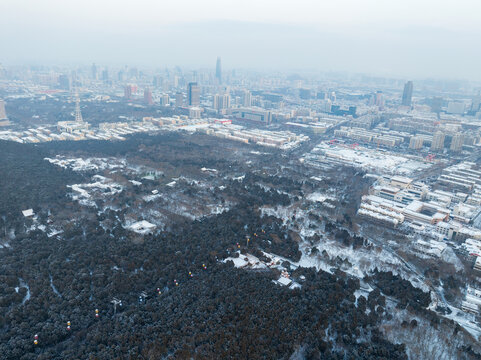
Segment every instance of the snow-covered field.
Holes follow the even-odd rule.
[[[125,159],[120,159],[111,157],[109,158],[97,158],[93,157],[89,158],[68,158],[64,156],[57,155],[55,158],[44,158],[51,163],[64,168],[68,168],[74,171],[80,172],[81,171],[98,171],[107,169],[111,170],[115,169],[124,168],[127,163]]]
[[[96,193],[105,197],[109,197],[121,192],[123,189],[122,185],[115,183],[110,179],[99,175],[96,175],[91,178],[96,181],[91,183],[77,184],[69,185],[67,186],[73,190],[72,199],[78,201],[81,205],[88,206],[96,206],[92,195]]]

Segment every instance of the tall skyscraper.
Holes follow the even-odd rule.
[[[380,107],[378,108],[383,109],[384,105],[384,99],[383,92],[381,91],[377,91],[374,98],[374,105]]]
[[[153,105],[152,93],[150,89],[149,88],[145,88],[147,89],[144,89],[144,102],[148,105]]]
[[[5,104],[4,100],[0,99],[0,120],[4,120],[8,118],[7,117],[5,108]]]
[[[200,104],[200,89],[199,85],[195,82],[192,82],[188,84],[188,105],[191,106],[199,106]]]
[[[68,75],[63,74],[58,77],[58,85],[60,89],[65,90],[70,90],[70,80],[68,76]]]
[[[102,81],[105,83],[109,81],[109,78],[108,69],[104,69],[102,72],[101,77],[102,75]]]
[[[175,105],[176,107],[180,107],[184,106],[184,94],[179,92],[177,92],[175,98]]]
[[[409,81],[405,84],[402,99],[402,105],[407,106],[411,106],[412,104],[413,83],[412,81],[411,81]]]
[[[167,94],[163,94],[161,97],[160,101],[162,106],[166,106],[170,104],[170,102],[169,95]]]
[[[433,136],[432,144],[431,146],[431,150],[436,151],[443,150],[444,148],[445,134],[441,131],[437,131]]]
[[[97,79],[97,68],[94,62],[91,67],[91,78],[95,80]]]
[[[243,105],[245,107],[250,107],[252,104],[252,96],[250,91],[248,90],[244,90]]]
[[[221,58],[219,57],[217,58],[216,67],[216,78],[219,84],[222,84],[222,75],[221,62]]]
[[[231,100],[230,95],[226,93],[222,95],[218,94],[215,95],[213,101],[213,106],[215,109],[220,111],[221,110],[229,109]]]
[[[474,97],[472,101],[471,107],[471,111],[475,113],[481,110],[481,96],[477,95],[479,96]]]
[[[129,84],[124,87],[124,98],[129,100],[132,99],[134,92],[135,94],[137,90],[136,86],[132,85]]]
[[[450,150],[453,151],[457,151],[455,152],[461,151],[464,143],[464,135],[461,133],[459,132],[455,134],[454,135],[451,142]]]

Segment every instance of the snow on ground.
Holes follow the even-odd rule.
[[[73,200],[79,201],[80,204],[86,206],[95,206],[95,202],[91,200],[92,194],[96,192],[101,194],[103,196],[111,196],[121,192],[124,188],[119,184],[115,183],[110,179],[99,175],[95,175],[92,179],[98,180],[92,183],[78,184],[68,185],[66,186],[72,189],[74,193],[71,195]]]
[[[126,165],[126,160],[111,157],[109,158],[94,158],[96,157],[88,158],[70,158],[63,156],[58,155],[54,158],[44,158],[51,163],[64,168],[68,168],[74,171],[80,172],[81,171],[103,170],[108,169],[112,170],[115,169],[124,168]]]
[[[228,261],[233,261],[235,267],[240,268],[259,269],[263,269],[267,268],[267,266],[255,256],[254,256],[250,254],[241,254],[238,250],[239,257],[229,257],[223,260],[222,262],[226,263]]]
[[[336,200],[334,197],[324,194],[317,192],[315,192],[310,194],[306,197],[306,199],[315,202],[324,202],[327,200],[335,201]]]
[[[456,322],[465,329],[476,339],[480,339],[481,333],[481,327],[476,323],[475,316],[472,314],[467,313],[456,307],[449,305],[449,309],[451,310],[451,314],[440,314],[444,317],[452,320]]]
[[[142,197],[143,200],[147,202],[151,202],[160,198],[161,198],[161,194],[156,194],[154,195],[147,195]]]
[[[31,296],[31,294],[29,286],[22,278],[19,278],[19,287],[28,289],[27,290],[27,292],[25,296],[22,301],[22,305],[26,303],[26,301],[30,300]]]
[[[216,169],[210,168],[206,168],[205,167],[201,168],[201,171],[206,172],[212,172],[216,173],[219,171]]]
[[[383,173],[410,174],[416,171],[423,170],[431,167],[431,164],[427,164],[421,161],[393,153],[387,151],[367,148],[360,146],[353,148],[346,147],[341,144],[338,145],[325,142],[316,146],[308,157],[315,156],[312,154],[319,154],[327,160],[331,161],[347,162],[355,166],[365,169]]]
[[[331,269],[338,266],[332,264],[337,258],[343,261],[343,265],[340,269],[356,277],[361,278],[372,273],[376,268],[380,271],[391,271],[395,274],[411,282],[412,285],[425,291],[429,291],[428,286],[411,272],[406,270],[403,263],[396,257],[388,251],[384,249],[367,248],[363,247],[358,249],[348,248],[336,241],[323,239],[319,243],[315,245],[319,251],[317,255],[310,256],[310,251],[312,247],[305,239],[316,234],[326,236],[318,226],[313,229],[306,211],[299,209],[294,205],[286,207],[278,206],[276,208],[268,207],[260,207],[261,216],[274,216],[282,220],[284,225],[291,226],[294,224],[299,228],[298,232],[303,240],[299,247],[302,254],[300,261],[292,264],[304,267],[313,267],[317,269],[332,273]],[[324,250],[328,254],[327,258],[321,256]],[[292,222],[292,216],[296,218]]]
[[[458,257],[456,255],[451,247],[447,247],[443,252],[441,256],[442,260],[454,265],[454,266],[457,272],[458,271],[465,269],[462,263]]]

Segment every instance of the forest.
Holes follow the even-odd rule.
[[[0,184],[2,225],[10,247],[0,248],[0,352],[3,359],[214,359],[407,359],[405,344],[389,342],[379,330],[380,325],[393,317],[386,305],[388,299],[393,299],[415,316],[423,316],[439,324],[455,329],[453,322],[443,321],[425,309],[429,304],[429,294],[415,288],[407,281],[391,273],[377,272],[364,279],[376,288],[365,296],[355,296],[361,281],[340,271],[333,274],[312,268],[297,267],[290,275],[301,287],[293,289],[273,283],[280,276],[277,269],[249,270],[235,268],[232,261],[222,262],[228,257],[237,256],[238,249],[261,257],[263,251],[277,254],[295,262],[301,257],[297,237],[277,217],[260,215],[259,206],[287,206],[302,196],[306,184],[297,177],[273,176],[250,171],[248,167],[202,139],[190,142],[184,136],[169,134],[155,136],[135,136],[122,143],[92,142],[42,144],[38,146],[0,142],[2,177]],[[234,167],[247,172],[243,182],[226,180],[225,187],[218,195],[235,201],[227,211],[197,219],[179,218],[167,229],[140,238],[122,226],[123,210],[110,209],[103,212],[84,208],[68,198],[66,185],[81,182],[86,175],[53,165],[42,159],[59,153],[140,157],[152,164],[163,164],[164,168]],[[23,218],[20,211],[32,207],[38,213],[39,221],[56,221],[62,217],[65,224],[61,236],[50,236],[39,228],[29,230],[32,220]],[[334,219],[329,225],[329,231],[348,247],[362,247],[362,240],[337,229]],[[476,350],[459,348],[459,358],[480,359]],[[260,164],[278,161],[283,156],[273,152],[269,157],[258,160]],[[260,182],[271,184],[280,192],[260,186]],[[251,151],[243,147],[236,149],[239,154]],[[100,226],[107,218],[111,227]],[[38,343],[34,344],[34,335],[38,335]]]

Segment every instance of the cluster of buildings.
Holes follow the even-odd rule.
[[[309,137],[302,135],[297,135],[294,133],[287,131],[271,131],[256,129],[246,129],[241,126],[228,124],[218,124],[218,123],[199,130],[211,135],[231,140],[247,143],[254,143],[258,145],[279,148],[285,150],[294,148],[304,141],[308,141]]]
[[[477,174],[477,170],[468,169],[471,173],[472,186],[468,193],[457,191],[456,187],[451,186],[452,179],[445,179],[446,174],[452,174],[457,172],[460,167],[463,171],[474,163],[461,163],[461,164],[445,169],[435,185],[435,189],[421,182],[415,181],[407,177],[395,176],[381,176],[371,188],[368,195],[363,196],[361,205],[358,214],[374,221],[396,226],[405,223],[413,230],[421,234],[429,233],[434,239],[463,241],[468,238],[481,239],[481,231],[470,226],[481,211],[481,202],[479,202],[479,191],[477,181],[481,181],[481,173]]]
[[[320,168],[342,165],[358,167],[369,172],[384,174],[385,173],[403,175],[407,175],[430,168],[433,164],[422,157],[414,155],[406,155],[385,150],[381,151],[377,149],[359,145],[358,143],[350,144],[345,144],[335,139],[322,142],[313,149],[310,153],[305,155],[304,161],[311,165]]]

